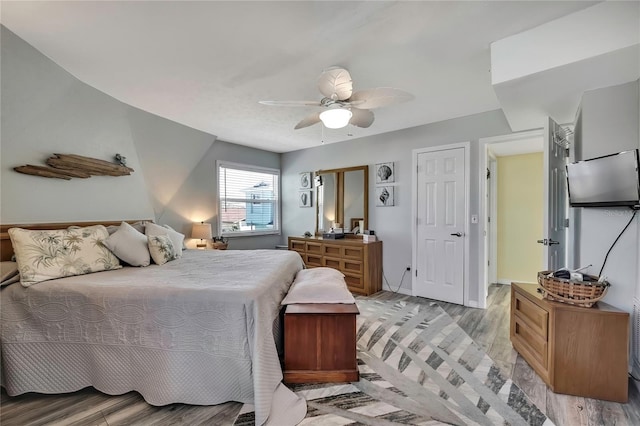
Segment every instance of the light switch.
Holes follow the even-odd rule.
[[[476,224],[478,223],[478,215],[472,215],[471,218],[471,223]]]

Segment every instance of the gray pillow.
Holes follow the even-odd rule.
[[[104,240],[103,244],[117,256],[121,260],[132,266],[148,266],[150,263],[150,255],[147,242],[147,237],[126,222],[122,222],[118,230]]]
[[[18,282],[20,278],[17,263],[13,261],[4,261],[0,263],[0,286],[7,285],[16,282]]]

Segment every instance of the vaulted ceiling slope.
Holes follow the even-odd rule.
[[[174,1],[158,2],[60,2],[2,1],[0,22],[82,81],[130,105],[211,134],[222,140],[277,152],[284,152],[316,146],[322,141],[332,143],[497,109],[500,105],[491,84],[490,43],[591,6],[593,2],[556,1],[550,2],[374,2],[276,1],[263,2],[233,1],[191,2]],[[315,83],[322,70],[335,64],[350,70],[356,90],[383,86],[403,89],[415,95],[414,101],[376,111],[376,122],[369,128],[322,129],[320,125],[294,131],[295,124],[314,109],[260,106],[259,100],[321,100]]]

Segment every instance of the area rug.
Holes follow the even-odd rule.
[[[510,379],[504,377],[499,368],[441,307],[431,301],[420,304],[404,301],[356,300],[360,313],[357,323],[357,344],[360,381],[348,384],[289,385],[292,390],[307,400],[308,412],[301,425],[491,425],[541,425],[548,426],[553,424]],[[244,407],[234,424],[240,426],[255,424],[251,407]]]

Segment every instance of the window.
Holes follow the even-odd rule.
[[[280,170],[225,162],[217,162],[218,190],[219,200],[218,225],[219,233],[224,236],[278,234],[280,233],[279,197],[279,186]]]

